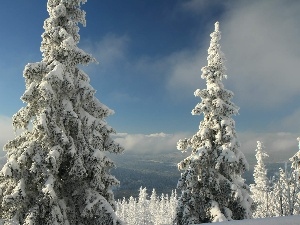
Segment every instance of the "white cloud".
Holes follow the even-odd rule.
[[[177,98],[179,97],[184,98],[187,96],[192,96],[193,93],[200,85],[204,87],[205,82],[201,78],[201,69],[206,63],[206,56],[204,55],[206,51],[203,52],[199,50],[195,52],[191,51],[184,50],[170,56],[166,60],[169,64],[170,68],[169,73],[169,78],[166,85],[168,90]]]
[[[299,96],[299,89],[300,77],[298,73],[300,70],[300,47],[299,42],[300,30],[298,25],[300,18],[300,1],[289,1],[289,3],[283,1],[276,0],[272,1],[237,1],[227,5],[227,9],[220,22],[220,28],[222,32],[222,36],[221,45],[227,59],[228,74],[229,80],[225,81],[225,85],[236,93],[235,100],[242,108],[250,108],[259,107],[265,109],[275,108],[287,103],[290,99]],[[201,72],[200,68],[206,65],[207,49],[209,46],[209,34],[205,34],[205,29],[201,28],[201,35],[206,37],[200,46],[204,46],[204,48],[196,46],[196,50],[180,50],[168,57],[167,62],[177,62],[166,64],[170,67],[167,87],[173,96],[174,93],[186,94],[193,92],[196,87],[204,83],[200,78]],[[199,11],[206,4],[201,1],[191,0],[183,3],[183,7],[193,9],[198,4]],[[215,29],[212,24],[211,32]]]
[[[300,134],[284,132],[273,133],[238,132],[238,137],[241,143],[241,151],[244,152],[250,162],[255,162],[254,158],[257,140],[263,141],[270,156],[270,161],[286,161],[296,153],[298,149],[298,143],[296,139]],[[129,153],[142,154],[147,154],[168,153],[177,151],[176,146],[179,139],[188,138],[192,136],[192,133],[180,133],[168,134],[161,132],[162,133],[144,134],[138,134],[118,133],[113,136],[116,142],[120,143],[125,149],[125,154]],[[14,134],[11,123],[11,119],[0,115],[0,145],[3,147],[6,142],[14,138]],[[5,155],[5,151],[0,151],[0,157]]]
[[[240,150],[246,155],[248,162],[252,165],[256,163],[255,154],[255,150],[257,145],[257,141],[262,141],[266,148],[266,150],[270,156],[268,160],[270,162],[277,162],[288,161],[298,150],[298,143],[296,139],[297,135],[293,133],[270,133],[238,132],[238,137],[241,143],[241,147]],[[148,154],[167,153],[179,151],[176,148],[178,140],[185,138],[189,138],[194,134],[188,133],[180,133],[168,134],[164,133],[148,134],[137,134],[119,133],[114,136],[115,141],[121,144],[125,149],[125,154],[131,153],[138,154]]]
[[[271,118],[274,109],[278,110],[299,96],[299,89],[300,77],[298,73],[300,69],[300,47],[298,39],[300,35],[298,23],[300,19],[300,1],[290,1],[286,2],[278,0],[270,1],[261,1],[257,0],[249,1],[242,0],[233,2],[226,1],[226,10],[220,20],[220,26],[222,33],[221,45],[227,59],[228,79],[224,81],[225,87],[232,90],[235,94],[233,101],[244,110],[269,111]],[[96,44],[87,45],[100,62],[101,67],[105,69],[112,66],[119,60],[128,66],[130,71],[143,74],[150,74],[165,83],[165,87],[176,100],[192,98],[195,89],[205,87],[205,81],[200,78],[201,68],[207,64],[207,49],[209,45],[209,33],[206,33],[206,28],[200,27],[199,32],[204,39],[193,49],[179,49],[171,54],[163,57],[155,58],[144,56],[136,60],[129,57],[128,45],[130,38],[126,35],[108,34]],[[297,132],[300,125],[299,118],[300,110],[282,119],[278,118],[278,125],[272,127],[273,131],[280,131]],[[218,1],[187,0],[180,3],[180,7],[188,13],[197,13],[206,9],[211,4],[225,4]],[[122,92],[114,92],[110,96],[117,101],[139,102],[138,97]],[[210,31],[214,31],[213,22]]]
[[[298,147],[297,134],[293,133],[281,132],[276,133],[274,132],[267,133],[247,132],[239,132],[238,136],[241,143],[241,149],[247,157],[248,161],[252,163],[256,161],[254,157],[257,144],[257,141],[261,141],[264,143],[267,152],[270,156],[268,160],[271,162],[276,162],[287,161],[298,151]]]
[[[105,70],[112,66],[114,66],[116,62],[120,61],[125,59],[126,55],[127,48],[130,41],[130,39],[127,35],[117,36],[118,35],[112,33],[108,33],[100,40],[94,43],[88,40],[84,40],[83,43],[83,49],[94,56],[100,64],[100,67]]]
[[[296,133],[300,136],[299,130],[300,126],[300,109],[299,107],[290,113],[286,115],[275,123],[270,126],[270,127],[272,130],[276,130],[287,131]]]
[[[228,60],[229,76],[233,76],[230,80],[238,98],[241,102],[245,102],[250,107],[274,108],[283,104],[293,97],[299,94],[299,87],[300,77],[297,71],[300,71],[300,48],[299,41],[300,31],[299,27],[300,14],[298,13],[300,9],[300,1],[276,1],[243,1],[231,8],[226,15],[224,21],[221,22],[222,38],[221,43]]]
[[[278,0],[270,1],[261,1],[257,0],[249,1],[244,0],[238,1],[222,1],[188,0],[179,3],[176,9],[188,15],[201,12],[209,13],[214,6],[223,7],[225,13],[219,18],[222,35],[221,45],[227,59],[228,75],[228,81],[224,81],[226,87],[232,90],[235,94],[234,102],[242,108],[246,109],[255,108],[271,109],[278,108],[299,95],[300,76],[297,74],[300,69],[300,46],[298,42],[300,31],[298,24],[300,17],[300,2],[291,0],[287,2]],[[123,67],[135,73],[148,74],[165,82],[166,88],[175,99],[190,99],[195,89],[205,87],[205,81],[200,78],[201,68],[207,64],[207,49],[209,45],[209,34],[214,29],[212,20],[210,32],[207,32],[207,27],[199,27],[199,32],[194,38],[198,40],[200,33],[202,41],[192,49],[180,49],[164,57],[154,58],[143,56],[138,59],[130,59],[128,50],[130,39],[128,35],[107,34],[95,44],[88,41],[83,42],[84,48],[98,59],[102,70],[113,69],[117,62],[121,62]],[[115,98],[134,100],[131,96],[121,93],[116,93]]]
[[[183,138],[188,136],[188,134],[181,133],[173,134],[168,134],[161,132],[162,133],[146,134],[132,134],[122,133],[114,135],[114,137],[115,141],[122,145],[125,149],[125,153],[149,154],[162,153],[174,152],[177,151],[176,147],[179,139]]]

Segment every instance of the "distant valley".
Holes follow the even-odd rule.
[[[177,168],[177,163],[179,162],[188,155],[188,153],[174,152],[176,153],[154,154],[134,154],[112,155],[108,155],[116,164],[117,168],[112,170],[112,173],[121,183],[120,187],[114,188],[115,199],[129,198],[130,196],[137,197],[139,192],[138,191],[141,186],[147,188],[149,195],[154,187],[158,195],[165,194],[170,194],[173,189],[174,191],[181,173]],[[278,171],[279,167],[284,168],[284,162],[277,162],[275,163],[266,163],[266,167],[268,168],[268,177],[272,176]],[[246,183],[249,184],[253,183],[253,168],[256,162],[251,159],[250,169],[244,173],[243,178],[246,179]],[[7,159],[4,157],[0,157],[0,167],[1,169]]]
[[[113,156],[109,156],[115,161],[117,168],[112,170],[112,174],[116,176],[121,183],[120,187],[116,188],[114,192],[116,200],[124,197],[129,198],[130,196],[137,197],[139,188],[142,186],[147,188],[149,195],[154,187],[159,196],[161,193],[170,194],[172,190],[176,189],[176,186],[181,173],[177,168],[177,163],[189,154],[183,154],[179,152],[174,153],[145,155],[141,154],[126,154]],[[284,167],[284,163],[279,163],[266,163],[266,167],[268,168],[268,177],[272,177],[278,171],[279,167]],[[243,174],[243,178],[246,179],[246,183],[250,184],[254,182],[253,175],[253,169],[256,162],[254,161],[250,165],[249,171],[247,171]]]

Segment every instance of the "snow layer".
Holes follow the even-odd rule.
[[[222,225],[263,225],[299,225],[300,223],[300,215],[298,215],[296,216],[277,217],[268,218],[256,219],[249,219],[245,220],[233,221],[222,222]],[[204,223],[207,224],[209,223]],[[201,224],[203,225],[203,223]]]

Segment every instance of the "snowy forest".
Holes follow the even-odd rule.
[[[178,183],[169,194],[157,194],[155,189],[149,190],[145,187],[141,187],[137,197],[115,199],[114,191],[116,187],[123,184],[110,171],[117,165],[109,158],[111,154],[126,154],[126,150],[114,140],[113,135],[116,131],[106,123],[106,118],[115,112],[99,101],[95,95],[96,90],[91,86],[89,77],[80,66],[98,62],[93,56],[78,47],[80,39],[79,24],[86,26],[85,13],[80,7],[87,0],[48,0],[47,9],[49,16],[44,22],[41,46],[42,61],[27,64],[24,69],[25,91],[21,98],[25,105],[12,118],[14,130],[22,130],[13,140],[8,140],[4,148],[6,152],[6,161],[0,172],[0,225],[161,225],[184,225],[298,215],[300,214],[300,150],[289,157],[289,161],[272,176],[268,176],[265,160],[268,156],[267,149],[261,141],[257,139],[256,156],[257,163],[254,168],[254,183],[249,185],[245,183],[244,174],[250,168],[241,146],[233,117],[239,113],[239,107],[232,102],[233,92],[225,88],[222,80],[227,78],[224,55],[220,46],[221,32],[219,21],[215,23],[208,50],[207,63],[201,70],[201,78],[206,82],[206,89],[198,89],[193,93],[200,101],[192,111],[192,115],[202,115],[198,131],[191,137],[178,140],[177,150],[190,154],[177,165],[182,174],[178,179]]]

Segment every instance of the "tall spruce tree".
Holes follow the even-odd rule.
[[[182,225],[232,220],[239,220],[247,218],[251,218],[252,214],[251,210],[252,200],[249,195],[249,187],[244,183],[244,179],[240,176],[249,167],[243,153],[239,150],[240,145],[237,139],[235,128],[235,121],[230,117],[238,113],[238,107],[229,100],[234,96],[232,92],[225,89],[221,78],[226,78],[224,62],[224,57],[219,42],[221,35],[218,21],[215,24],[215,31],[210,35],[211,39],[210,46],[208,50],[208,65],[202,68],[202,73],[201,77],[206,80],[206,84],[207,88],[202,90],[196,90],[194,94],[202,99],[201,103],[198,103],[191,113],[194,115],[204,114],[204,119],[200,123],[199,130],[192,138],[181,140],[177,143],[178,150],[185,151],[191,147],[191,155],[178,164],[178,168],[183,171],[178,183],[178,188],[181,189],[181,196],[178,203],[177,214],[174,224]]]
[[[1,171],[0,180],[0,216],[6,224],[47,225],[102,225],[121,224],[114,212],[115,204],[112,186],[119,184],[118,180],[109,173],[114,164],[104,153],[121,153],[124,149],[114,142],[110,136],[114,130],[106,124],[105,118],[114,112],[101,103],[94,95],[96,91],[91,87],[89,77],[77,66],[87,64],[96,60],[77,46],[80,38],[78,23],[85,25],[85,12],[79,8],[87,0],[48,0],[47,7],[50,17],[45,20],[44,25],[45,31],[42,36],[41,50],[43,54],[43,58],[41,62],[26,64],[23,74],[26,84],[26,90],[21,98],[26,105],[13,116],[13,125],[15,129],[23,129],[25,131],[4,146],[7,153],[7,161]]]

